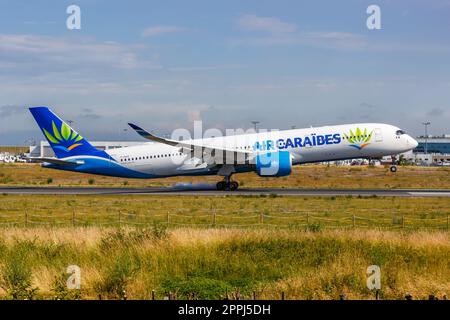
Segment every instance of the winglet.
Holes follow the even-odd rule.
[[[180,142],[172,140],[166,139],[153,135],[147,131],[136,125],[132,123],[128,123],[129,126],[134,130],[141,136],[144,138],[152,141],[161,143],[174,146],[180,146]]]
[[[128,123],[128,125],[140,135],[145,138],[148,139],[153,136],[147,131],[136,125],[132,123]]]

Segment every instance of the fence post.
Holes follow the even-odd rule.
[[[28,225],[28,215],[26,211],[25,213],[25,227],[29,226]]]
[[[281,293],[281,300],[285,300],[285,293],[283,290]]]
[[[216,224],[216,213],[214,210],[213,215],[213,226],[217,225]]]
[[[402,216],[402,228],[406,227],[405,226],[405,218],[406,217]]]
[[[151,295],[151,299],[154,300],[155,300],[155,290],[152,290]]]
[[[236,288],[235,294],[235,298],[236,300],[240,300],[241,296],[240,298],[240,292],[239,288]]]
[[[253,291],[253,300],[256,300],[256,291]]]
[[[309,213],[307,213],[306,216],[306,222],[308,229],[309,227]]]
[[[75,210],[73,210],[72,215],[72,227],[76,226],[75,225]]]
[[[352,219],[353,228],[355,228],[356,224],[355,214],[354,216],[353,214]]]

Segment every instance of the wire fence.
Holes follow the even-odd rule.
[[[294,227],[311,229],[330,228],[377,228],[400,229],[436,229],[449,230],[450,218],[448,213],[443,215],[430,217],[411,216],[399,215],[371,217],[345,213],[335,217],[331,217],[324,214],[310,214],[303,211],[285,211],[278,213],[263,213],[249,210],[237,213],[228,213],[224,210],[210,210],[192,213],[184,209],[178,209],[162,213],[154,214],[150,212],[137,213],[124,211],[108,212],[101,212],[97,214],[78,212],[52,214],[37,212],[14,212],[6,214],[0,214],[0,227],[64,226],[128,226],[145,227],[157,224],[163,224],[167,226],[180,227],[267,227],[290,228]]]

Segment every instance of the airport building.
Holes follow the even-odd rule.
[[[421,136],[416,139],[419,143],[418,147],[414,151],[417,153],[425,153],[425,148],[427,149],[427,153],[438,154],[450,154],[450,135],[444,135],[440,136],[431,136],[427,138]]]
[[[145,141],[89,141],[93,146],[101,150],[106,150],[110,149],[126,147],[130,146],[139,145],[146,143]],[[52,149],[47,141],[40,141],[39,145],[29,147],[29,157],[55,157],[54,153]]]
[[[420,136],[416,138],[419,144],[417,148],[410,152],[403,154],[406,160],[421,165],[450,165],[450,135],[446,134],[447,135],[435,136],[428,136],[427,138],[424,136]]]

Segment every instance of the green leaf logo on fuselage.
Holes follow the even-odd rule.
[[[369,133],[367,133],[367,128],[363,130],[362,132],[358,126],[355,133],[351,130],[349,135],[345,134],[343,135],[350,144],[350,146],[360,150],[366,147],[370,144],[370,141],[374,131],[373,130]]]

